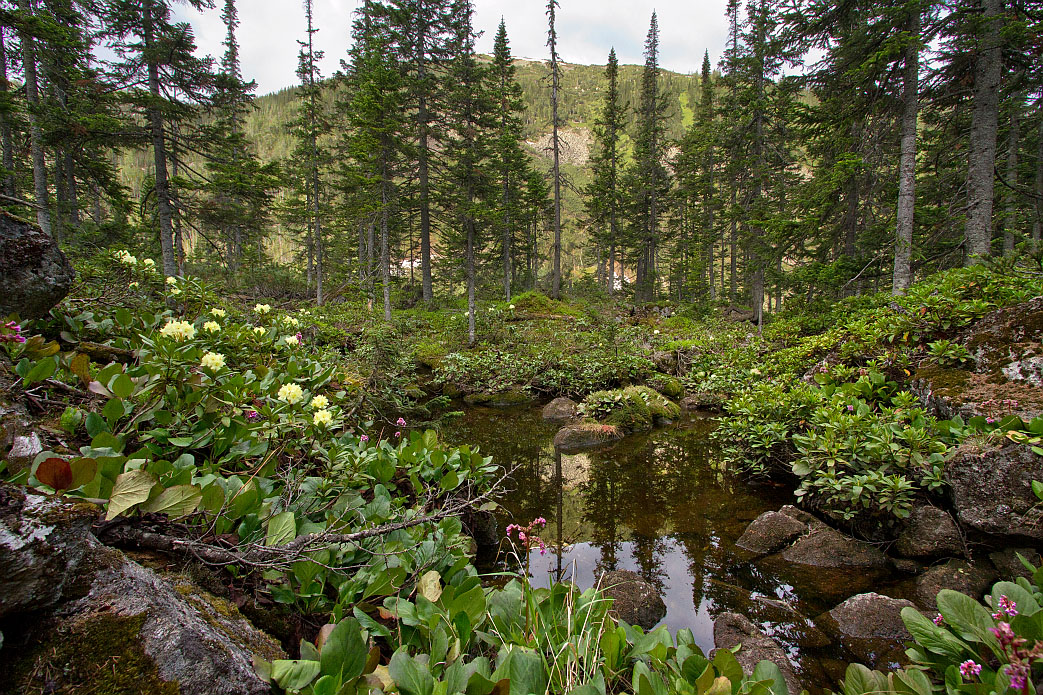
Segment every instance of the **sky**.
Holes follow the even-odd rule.
[[[565,61],[586,64],[605,64],[609,49],[614,46],[621,64],[642,64],[644,43],[653,10],[657,12],[660,29],[661,66],[672,71],[691,73],[700,71],[704,51],[708,50],[712,65],[716,67],[726,40],[725,0],[561,0],[557,18],[560,54]],[[306,29],[301,0],[238,0],[237,5],[240,18],[239,36],[243,74],[258,83],[258,94],[266,94],[296,84],[297,39],[303,39]],[[547,26],[544,0],[475,0],[475,28],[484,33],[477,43],[478,52],[491,53],[493,39],[501,17],[505,20],[513,56],[523,58],[545,59]],[[324,76],[332,75],[348,52],[352,14],[362,0],[313,0],[317,26],[316,48],[326,52],[322,68]],[[200,52],[220,58],[225,31],[218,8],[201,13],[175,4],[177,17],[193,25]]]

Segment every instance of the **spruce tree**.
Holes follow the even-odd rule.
[[[558,0],[548,0],[546,13],[548,18],[548,38],[547,42],[550,52],[551,111],[552,123],[551,145],[552,150],[553,229],[554,239],[552,253],[552,279],[551,296],[555,299],[560,299],[561,271],[561,189],[559,118],[559,93],[561,76],[557,48],[556,11],[560,6]]]
[[[588,212],[592,219],[604,232],[599,240],[601,246],[608,249],[608,267],[606,275],[606,288],[610,295],[614,292],[617,273],[617,254],[621,241],[620,228],[624,198],[621,188],[622,153],[620,140],[625,130],[624,113],[628,106],[622,102],[619,89],[619,67],[614,48],[609,51],[605,72],[607,87],[601,111],[594,125],[595,148],[591,161],[592,179],[586,190],[586,204]]]

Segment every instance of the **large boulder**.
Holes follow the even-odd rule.
[[[520,389],[509,389],[511,390],[493,393],[477,393],[467,395],[464,399],[465,403],[472,406],[477,405],[491,407],[504,408],[531,404],[534,398],[526,392]]]
[[[565,422],[576,419],[577,415],[578,404],[574,401],[566,397],[560,397],[554,399],[543,408],[542,415],[543,419],[552,422]]]
[[[598,584],[604,595],[614,600],[609,614],[618,620],[622,620],[632,625],[637,625],[647,630],[652,628],[666,616],[666,606],[657,589],[635,572],[624,570],[616,570],[602,573]]]
[[[1000,578],[1013,581],[1019,576],[1032,581],[1034,572],[1030,571],[1021,561],[1022,557],[1035,568],[1039,568],[1041,564],[1041,557],[1039,552],[1032,548],[1007,548],[989,553],[989,559],[995,567]]]
[[[618,427],[594,423],[574,423],[561,428],[555,436],[553,442],[555,447],[564,452],[574,452],[610,444],[622,439],[623,435]]]
[[[44,316],[67,295],[75,276],[75,272],[55,240],[46,234],[36,225],[0,210],[0,316],[16,313],[22,318],[38,318]]]
[[[9,657],[0,661],[0,692],[73,692],[80,684],[89,683],[93,692],[122,695],[146,692],[168,695],[261,695],[270,692],[270,686],[255,674],[254,658],[269,660],[286,658],[279,644],[248,622],[233,604],[205,592],[182,575],[162,576],[99,542],[90,532],[91,522],[98,516],[96,507],[26,493],[16,488],[3,487],[0,520],[0,609],[5,617],[5,650]],[[33,620],[15,619],[32,611]]]
[[[822,568],[872,570],[885,570],[890,568],[891,562],[885,554],[874,546],[847,536],[831,528],[819,528],[796,542],[782,553],[782,558],[792,564]]]
[[[963,543],[958,527],[948,513],[936,507],[925,506],[915,509],[910,516],[908,526],[900,535],[896,544],[897,553],[907,558],[926,559],[963,555]]]
[[[1043,458],[1034,453],[1029,446],[1002,440],[997,446],[983,446],[968,442],[961,446],[945,469],[945,478],[951,491],[953,506],[961,525],[989,534],[1038,541],[1043,540],[1043,507],[1031,488],[1033,480],[1043,480]]]
[[[784,676],[789,693],[801,693],[801,684],[783,648],[745,617],[736,613],[721,613],[714,622],[714,644],[717,649],[732,649],[740,647],[734,658],[743,666],[744,672],[751,673],[757,664],[763,660],[771,661],[777,665]]]
[[[808,525],[784,513],[776,511],[769,511],[758,516],[747,528],[736,544],[740,549],[757,554],[767,554],[775,552],[789,544],[808,529]]]
[[[915,588],[914,601],[922,609],[928,611],[936,610],[936,597],[941,590],[946,589],[958,591],[977,599],[981,598],[997,578],[996,571],[986,562],[969,563],[963,560],[951,560],[944,564],[931,567],[917,578]]]
[[[851,597],[816,620],[817,625],[840,642],[863,663],[874,668],[889,668],[902,661],[902,643],[911,638],[901,617],[901,609],[915,606],[911,601],[893,598],[875,593],[865,593]]]

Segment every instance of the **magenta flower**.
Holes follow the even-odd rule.
[[[990,629],[1001,645],[1005,647],[1013,643],[1016,637],[1009,623],[1005,622],[1000,622],[997,626]]]
[[[363,434],[360,438],[360,441],[363,442],[367,442],[370,440],[369,439],[368,435]]]
[[[259,413],[255,410],[251,410],[246,413],[247,419],[251,420],[255,420],[259,418]]]
[[[999,609],[1005,614],[1011,618],[1019,614],[1015,602],[1010,599],[1005,595],[1001,595],[998,601]]]
[[[1005,668],[1006,673],[1010,681],[1010,685],[1014,690],[1023,691],[1027,688],[1028,680],[1028,672],[1029,668],[1027,662],[1020,662],[1016,664],[1008,664]]]
[[[961,673],[965,678],[969,678],[973,676],[977,676],[980,674],[982,667],[972,660],[965,660],[959,667]]]
[[[302,333],[298,331],[296,334],[296,338],[297,338],[299,344],[303,344],[303,338]]]
[[[403,427],[406,426],[406,422],[404,418],[400,417],[397,421],[396,423],[399,427]]]
[[[401,433],[400,431],[396,431],[393,435],[397,438],[401,437]]]
[[[853,405],[849,405],[848,404],[847,409],[849,412],[854,412],[855,408]]]
[[[944,623],[944,619],[942,615],[938,614],[933,620],[934,624],[938,626],[942,626]]]

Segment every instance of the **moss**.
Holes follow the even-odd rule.
[[[483,405],[493,407],[506,407],[529,404],[534,400],[530,395],[519,389],[513,389],[508,391],[495,393],[483,393],[471,394],[465,397],[465,402],[469,405]]]
[[[173,585],[175,589],[190,605],[196,608],[201,617],[210,625],[225,634],[233,643],[243,643],[245,638],[251,636],[240,629],[247,620],[235,605],[229,601],[205,591],[191,582],[181,580]],[[285,658],[285,654],[281,653],[273,639],[250,639],[246,646],[254,653],[268,660]]]
[[[649,379],[648,385],[653,388],[661,394],[671,399],[680,399],[684,394],[684,388],[682,382],[675,377],[661,374],[656,374]]]
[[[915,378],[930,381],[933,392],[946,397],[954,397],[968,385],[973,375],[970,371],[945,368],[932,364],[920,368],[917,372]]]
[[[139,635],[146,616],[125,617],[112,614],[94,614],[61,626],[54,630],[41,632],[46,638],[18,652],[18,659],[5,659],[0,667],[0,693],[34,695],[47,693],[58,695],[98,694],[113,695],[179,695],[179,685],[161,679],[154,663],[141,647]]]
[[[586,412],[595,414],[595,419],[618,428],[625,433],[629,433],[651,429],[658,419],[673,419],[680,415],[681,410],[678,405],[656,391],[645,386],[630,386],[621,390],[601,391],[590,395],[584,402]]]
[[[434,370],[440,366],[447,353],[444,347],[437,343],[430,341],[423,341],[416,346],[414,350],[414,358],[418,365]]]

